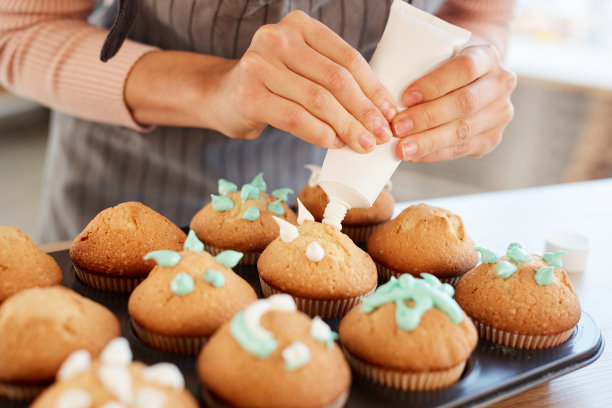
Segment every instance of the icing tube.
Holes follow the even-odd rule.
[[[470,32],[446,22],[400,0],[395,0],[392,5],[389,18],[380,42],[371,60],[370,65],[375,75],[389,91],[399,109],[404,107],[401,101],[402,92],[411,83],[420,77],[436,68],[451,57],[470,38]],[[400,163],[395,153],[397,139],[393,139],[385,144],[376,146],[372,152],[365,154],[357,153],[347,147],[328,150],[320,173],[319,184],[331,200],[325,210],[323,222],[341,228],[341,222],[349,208],[367,208],[371,206]]]

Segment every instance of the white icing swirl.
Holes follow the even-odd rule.
[[[103,350],[100,355],[100,360],[107,364],[121,364],[125,365],[130,363],[132,360],[132,353],[130,348],[129,343],[126,338],[122,337],[118,337],[109,342]]]
[[[157,363],[142,370],[142,379],[164,386],[168,386],[178,390],[184,389],[184,378],[177,366],[171,363],[167,363]]]
[[[314,187],[318,184],[319,176],[321,169],[321,167],[313,164],[308,164],[304,167],[311,171],[311,175],[308,181],[308,186],[310,187]]]
[[[78,350],[70,354],[67,358],[62,365],[56,375],[57,379],[61,381],[68,380],[88,370],[91,364],[91,356],[89,352],[85,350]]]
[[[287,369],[292,370],[299,368],[306,364],[311,358],[311,354],[307,346],[303,343],[299,341],[295,341],[283,349],[281,353]]]
[[[97,375],[105,388],[121,402],[129,405],[133,403],[132,382],[132,378],[127,366],[121,365],[103,365],[97,369]]]
[[[152,387],[142,387],[135,391],[135,408],[163,408],[167,401],[166,395],[162,392]]]
[[[264,338],[272,338],[272,333],[263,328],[260,324],[261,317],[266,313],[271,310],[294,312],[297,310],[295,302],[291,296],[286,294],[271,295],[269,298],[259,300],[250,305],[244,312],[244,320],[247,328],[255,337]]]
[[[297,219],[298,225],[302,225],[305,220],[307,220],[314,221],[314,217],[312,215],[298,198],[297,200],[298,206],[298,215]]]
[[[327,342],[330,337],[332,337],[332,333],[331,329],[327,323],[322,320],[319,316],[315,316],[312,322],[310,332],[311,337],[318,341],[323,342]]]
[[[282,241],[287,243],[291,242],[299,236],[299,233],[296,226],[295,226],[281,218],[274,216],[272,216],[279,226],[280,230],[279,235]]]
[[[314,241],[310,243],[306,249],[306,257],[310,260],[314,262],[318,262],[322,260],[325,254],[324,249],[315,241]]]
[[[86,390],[78,388],[73,388],[65,391],[60,395],[56,401],[55,406],[57,408],[90,408],[93,402],[93,398]]]

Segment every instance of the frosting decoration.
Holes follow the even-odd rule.
[[[486,264],[490,264],[497,263],[499,260],[498,256],[492,251],[481,247],[475,247],[474,250],[478,251],[481,255],[481,262]]]
[[[260,212],[258,208],[251,206],[246,209],[242,217],[244,219],[248,221],[253,221],[257,220],[260,216]]]
[[[310,352],[307,346],[303,343],[299,341],[294,341],[293,343],[282,350],[282,356],[285,364],[285,368],[291,371],[298,369],[306,364],[310,360],[311,356]]]
[[[221,195],[225,195],[235,191],[237,191],[237,185],[222,178],[221,177],[218,181],[218,193]]]
[[[302,225],[304,221],[308,220],[310,221],[314,221],[314,218],[310,212],[308,211],[299,198],[297,199],[298,207],[298,217],[297,219],[298,225]]]
[[[547,267],[542,267],[536,270],[535,279],[538,285],[542,286],[546,286],[553,282],[554,276],[554,272],[555,266],[545,266]]]
[[[310,260],[314,262],[318,262],[322,260],[325,254],[324,249],[315,241],[314,241],[310,243],[306,249],[306,257]]]
[[[268,204],[267,209],[272,212],[278,215],[282,216],[284,213],[284,208],[282,205],[282,201],[279,199]]]
[[[315,316],[312,321],[310,332],[311,337],[318,341],[325,343],[327,349],[331,349],[335,340],[338,338],[338,334],[332,331],[328,324],[322,320],[319,316]]]
[[[284,202],[287,202],[289,193],[290,194],[294,194],[294,193],[293,189],[289,188],[280,188],[275,190],[270,194],[275,197]]]
[[[204,245],[197,237],[194,231],[190,230],[185,241],[183,249],[186,251],[197,252],[202,252],[204,249]]]
[[[505,261],[505,260],[496,265],[496,272],[498,276],[504,279],[506,279],[513,275],[517,268],[518,267],[514,264],[508,261]]]
[[[232,268],[236,266],[244,254],[241,252],[230,250],[226,250],[215,256],[216,261],[222,265],[228,268]]]
[[[279,235],[282,241],[287,243],[291,242],[299,236],[299,233],[297,227],[281,218],[274,216],[272,216],[279,226],[280,232],[279,230]]]
[[[203,279],[207,281],[209,283],[214,287],[220,287],[224,286],[225,282],[225,278],[223,274],[222,273],[218,271],[213,269],[209,269],[203,276]]]
[[[181,258],[179,253],[169,250],[158,250],[147,253],[142,259],[146,260],[154,259],[157,264],[161,266],[168,267],[172,267],[179,263]]]
[[[221,212],[231,210],[234,206],[234,205],[233,201],[229,198],[225,196],[223,196],[211,194],[212,206],[215,211]]]
[[[173,293],[177,295],[182,296],[186,295],[190,293],[194,290],[194,282],[192,277],[184,272],[179,272],[173,279],[170,284],[170,287]]]
[[[258,173],[250,184],[256,187],[259,191],[264,192],[266,192],[267,188],[267,185],[263,178],[263,173],[261,172],[259,173]]]

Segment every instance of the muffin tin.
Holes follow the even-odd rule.
[[[505,347],[481,340],[469,361],[462,377],[458,383],[440,390],[415,392],[401,391],[378,385],[354,373],[347,407],[398,407],[402,406],[421,407],[444,407],[473,406],[491,403],[521,392],[531,387],[587,365],[596,360],[602,353],[604,345],[599,327],[589,314],[583,311],[581,318],[572,336],[566,343],[554,348],[542,350],[523,350]],[[49,254],[60,264],[64,278],[63,285],[108,307],[120,320],[123,335],[129,340],[135,359],[150,364],[163,361],[174,362],[185,376],[186,385],[203,407],[195,366],[196,356],[183,356],[166,353],[150,348],[137,339],[129,322],[127,307],[129,293],[112,293],[91,288],[81,283],[75,276],[67,250]],[[233,270],[246,279],[255,289],[260,298],[262,295],[256,268],[252,266],[238,266]],[[28,403],[15,402],[0,398],[0,406],[8,408],[27,407]],[[336,332],[340,319],[325,319]]]

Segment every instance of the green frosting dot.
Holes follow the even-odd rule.
[[[197,237],[194,231],[190,230],[185,241],[183,250],[187,251],[196,252],[202,252],[204,249],[204,245]]]
[[[563,265],[561,260],[561,256],[568,253],[565,251],[557,251],[559,252],[551,253],[545,253],[542,257],[546,264],[553,267],[560,269],[561,269]]]
[[[492,251],[481,247],[475,247],[474,249],[480,253],[481,255],[481,262],[486,264],[490,264],[497,263],[499,260],[498,256]]]
[[[194,289],[194,282],[192,277],[186,273],[180,272],[173,279],[170,284],[170,287],[173,293],[177,295],[182,296],[192,292]]]
[[[209,269],[203,276],[203,279],[210,283],[212,286],[216,287],[220,287],[224,286],[225,282],[225,278],[223,274],[222,273],[218,271],[213,269]]]
[[[272,195],[282,201],[287,202],[289,193],[290,194],[294,194],[294,191],[290,188],[280,188],[273,191],[272,190]]]
[[[251,206],[246,209],[242,217],[244,219],[249,221],[253,221],[257,220],[260,216],[260,212],[258,208],[254,207]]]
[[[531,256],[524,248],[520,243],[511,243],[508,247],[506,252],[506,256],[515,262],[520,263],[527,262],[531,260]]]
[[[503,261],[498,264],[497,265],[496,269],[497,273],[498,276],[504,279],[508,278],[513,275],[517,268],[518,267],[514,264],[510,262],[506,261]]]
[[[154,259],[158,265],[168,267],[172,267],[179,263],[181,258],[180,254],[174,251],[168,250],[156,250],[158,251],[153,251],[146,254],[143,259],[145,260]]]
[[[554,278],[554,269],[556,269],[552,266],[545,266],[547,267],[542,267],[536,270],[535,279],[539,286],[546,286],[550,284],[553,280]]]
[[[283,206],[282,205],[282,200],[279,199],[268,204],[267,209],[272,212],[278,215],[283,215],[285,210]]]
[[[257,174],[251,183],[254,186],[260,191],[262,192],[266,192],[267,188],[266,182],[264,181],[263,177],[263,173],[259,172],[261,173]]]
[[[235,191],[237,191],[237,185],[222,178],[218,180],[218,193],[221,195],[225,195]]]
[[[240,260],[243,256],[243,253],[231,250],[227,250],[222,252],[215,256],[216,260],[225,267],[232,268],[237,265]]]
[[[241,193],[241,197],[242,203],[249,199],[257,199],[259,196],[260,191],[257,187],[252,184],[246,184],[242,186]]]
[[[211,194],[212,204],[213,209],[216,211],[221,212],[231,210],[234,206],[234,205],[233,201],[229,198],[228,197]]]

